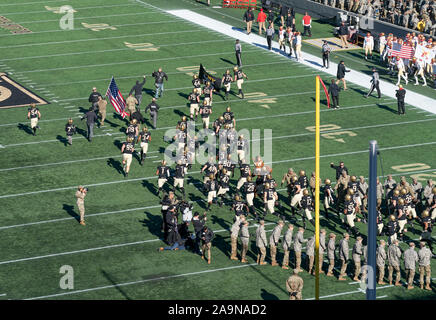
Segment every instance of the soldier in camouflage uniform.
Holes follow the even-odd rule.
[[[306,247],[306,251],[308,270],[309,274],[311,274],[313,269],[315,253],[315,236],[312,236],[308,241]]]
[[[77,192],[76,190],[75,196],[77,199],[77,205],[79,210],[80,216],[80,224],[82,225],[86,225],[84,220],[85,208],[84,203],[84,199],[87,193],[87,189],[82,186],[79,186]]]
[[[361,257],[363,254],[362,237],[358,236],[352,250],[352,257],[354,262],[355,268],[355,272],[353,280],[355,281],[359,281],[359,277],[361,270]]]
[[[302,300],[302,291],[304,283],[303,279],[299,276],[298,275],[298,270],[294,269],[293,274],[293,275],[288,278],[286,282],[286,288],[290,295],[289,301],[290,300]]]
[[[409,244],[409,249],[407,249],[404,253],[404,261],[406,274],[407,282],[408,286],[407,287],[408,290],[415,288],[413,286],[414,275],[415,275],[416,264],[418,261],[418,255],[416,251],[415,250],[415,243],[411,242]]]
[[[231,228],[231,255],[230,259],[233,260],[238,260],[237,255],[237,243],[240,229],[241,223],[244,216],[242,215],[241,214],[241,219],[237,219],[234,223]]]
[[[248,261],[244,258],[246,258],[246,254],[248,250],[249,242],[249,236],[250,238],[249,232],[248,225],[249,227],[249,222],[245,220],[242,222],[242,226],[240,230],[241,234],[240,236],[242,245],[241,256],[241,261],[242,263],[246,263]]]
[[[345,233],[342,240],[340,241],[339,246],[339,256],[342,263],[340,274],[338,280],[343,281],[347,280],[343,277],[346,277],[346,271],[348,263],[349,257],[349,234]]]
[[[264,261],[266,254],[266,249],[267,245],[268,245],[265,231],[264,226],[265,223],[264,220],[259,220],[259,225],[256,231],[256,246],[258,247],[258,251],[257,262],[260,265],[264,265],[268,264]]]
[[[393,272],[395,269],[396,273],[396,279],[395,286],[401,286],[400,281],[401,277],[400,266],[400,259],[402,254],[400,249],[398,245],[399,241],[398,240],[394,240],[392,244],[388,247],[388,268],[389,274],[388,276],[389,284],[392,285],[393,276]]]
[[[281,219],[273,230],[269,240],[270,242],[270,246],[271,262],[272,266],[278,266],[278,264],[276,260],[277,246],[279,242],[281,235],[282,230],[284,223]]]
[[[344,200],[344,198],[347,192],[348,184],[350,181],[350,177],[351,176],[347,175],[346,171],[342,171],[342,173],[338,180],[337,179],[337,183],[334,189],[337,190],[338,194],[338,204],[337,202],[338,210],[339,210],[340,205],[343,204]]]
[[[380,244],[377,248],[376,255],[376,264],[379,271],[379,273],[378,284],[382,285],[387,284],[382,280],[384,280],[385,270],[385,264],[387,257],[387,256],[385,248],[385,244],[386,244],[384,240],[380,240]]]
[[[322,269],[323,263],[323,259],[324,253],[326,249],[325,238],[326,234],[326,230],[325,229],[321,229],[320,233],[319,242],[319,273],[322,274],[325,272]]]
[[[289,253],[292,243],[293,230],[294,226],[291,224],[288,225],[288,230],[286,231],[284,236],[282,245],[284,250],[284,255],[282,264],[282,268],[285,269],[289,269]]]
[[[294,186],[293,177],[297,178],[297,176],[293,169],[294,168],[289,168],[287,173],[285,173],[283,177],[281,182],[281,186],[283,186],[283,183],[286,183],[287,190],[289,202],[290,204],[291,200],[291,199],[294,194],[293,195],[294,190]]]
[[[431,269],[430,260],[432,256],[431,250],[427,248],[425,242],[420,242],[420,250],[418,251],[420,279],[420,288],[423,289],[424,287],[424,272],[426,276],[426,284],[425,289],[427,290],[431,290],[430,284],[431,282]]]
[[[333,272],[335,261],[335,251],[336,247],[335,242],[336,236],[334,233],[330,233],[329,238],[329,240],[327,248],[327,254],[329,261],[329,265],[328,269],[327,276],[333,276]]]
[[[296,268],[297,272],[301,272],[304,271],[300,268],[301,264],[301,256],[302,244],[308,241],[307,239],[304,239],[303,232],[304,234],[304,229],[303,227],[299,227],[299,229],[294,238],[294,249],[296,261],[295,266],[295,270]]]

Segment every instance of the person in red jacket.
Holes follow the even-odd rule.
[[[259,35],[263,34],[262,33],[262,28],[266,32],[265,22],[267,17],[265,13],[264,14],[263,9],[261,9],[258,15],[257,20],[259,27]]]
[[[308,32],[310,38],[312,36],[311,31],[311,18],[306,11],[305,14],[303,17],[302,22],[304,29],[303,36],[306,36],[306,32]]]

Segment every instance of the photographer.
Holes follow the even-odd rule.
[[[200,240],[201,233],[207,220],[206,213],[203,213],[202,217],[200,219],[200,214],[197,212],[195,212],[193,217],[192,222],[194,229],[194,236],[195,244],[194,251],[199,254],[202,254],[202,252],[199,245],[200,243],[201,238]]]
[[[86,225],[84,219],[85,210],[84,203],[84,199],[87,193],[88,190],[89,189],[82,186],[79,186],[77,192],[76,190],[75,196],[77,199],[77,205],[79,210],[80,216],[80,224],[84,226]]]
[[[202,231],[200,233],[202,244],[202,259],[205,259],[205,255],[206,251],[208,252],[207,259],[209,265],[211,262],[211,243],[214,236],[214,235],[213,231],[206,226],[204,226]]]
[[[162,68],[159,68],[157,72],[155,70],[152,74],[152,78],[153,76],[155,79],[155,84],[156,90],[155,97],[156,99],[160,97],[162,97],[164,89],[164,83],[163,85],[164,79],[165,78],[168,82],[168,77],[166,73],[162,71]]]
[[[163,220],[162,226],[162,230],[164,233],[164,238],[166,239],[168,234],[168,230],[166,222],[167,220],[166,218],[169,207],[176,204],[176,200],[173,192],[169,192],[169,194],[164,196],[164,197],[161,202],[161,206],[162,222]]]

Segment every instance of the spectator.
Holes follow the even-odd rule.
[[[252,8],[248,8],[246,12],[244,13],[244,17],[243,17],[245,24],[246,22],[247,30],[247,34],[249,34],[251,33],[252,23],[254,19],[254,15],[252,11],[254,9]]]
[[[266,20],[266,14],[264,13],[262,7],[258,15],[257,20],[259,28],[259,35],[263,34],[262,33],[262,29],[266,32],[265,22]]]

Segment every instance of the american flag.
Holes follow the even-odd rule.
[[[111,103],[115,109],[123,118],[124,119],[127,114],[125,111],[126,106],[125,101],[115,82],[114,77],[112,77],[112,78],[107,91],[105,95],[109,97]]]
[[[406,45],[402,45],[398,43],[394,42],[392,45],[392,50],[391,55],[397,57],[405,59],[411,59],[414,55],[414,48],[410,46]]]

